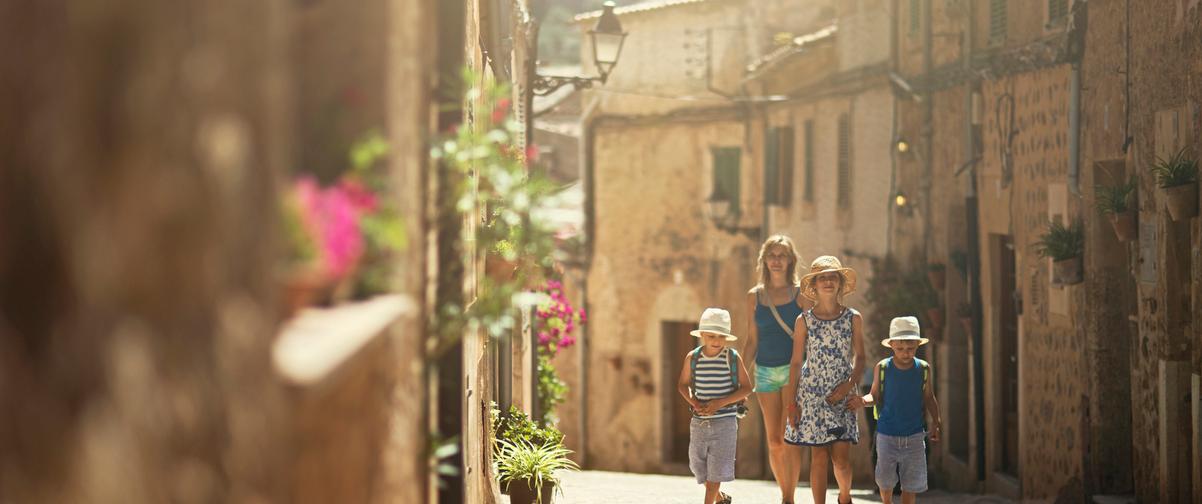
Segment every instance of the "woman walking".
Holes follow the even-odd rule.
[[[839,488],[838,503],[851,502],[852,471],[849,459],[849,443],[858,443],[859,433],[853,398],[858,395],[857,383],[864,368],[863,321],[858,311],[843,304],[844,297],[855,290],[856,272],[843,266],[835,256],[822,256],[812,262],[810,272],[801,279],[802,295],[816,301],[815,306],[798,317],[794,331],[794,343],[787,390],[796,399],[789,402],[785,438],[788,443],[811,447],[810,483],[815,503],[824,504],[827,486],[828,461],[833,462],[835,475]]]
[[[748,362],[754,363],[750,374],[755,377],[755,394],[761,409],[767,439],[770,466],[781,492],[783,503],[793,504],[800,471],[800,450],[784,442],[785,405],[792,401],[792,395],[783,390],[789,376],[789,365],[793,351],[793,323],[810,303],[801,296],[797,273],[799,257],[791,240],[783,235],[773,235],[762,244],[757,264],[758,282],[748,293],[748,342],[745,348]]]

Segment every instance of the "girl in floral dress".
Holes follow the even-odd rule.
[[[794,342],[788,386],[795,400],[789,404],[784,439],[791,444],[811,447],[810,483],[815,503],[824,503],[827,486],[828,460],[832,462],[839,489],[839,503],[851,502],[852,472],[849,457],[849,443],[858,443],[859,434],[857,416],[850,399],[858,394],[857,379],[861,376],[865,361],[862,333],[863,320],[859,312],[843,304],[843,297],[855,290],[856,274],[853,269],[843,267],[838,259],[832,256],[823,256],[812,261],[811,272],[801,279],[802,294],[816,301],[815,306],[797,318],[794,330]]]

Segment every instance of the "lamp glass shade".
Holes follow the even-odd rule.
[[[592,38],[594,55],[594,61],[600,72],[608,74],[616,64],[619,57],[626,33],[606,33],[597,31],[593,31],[589,33]]]

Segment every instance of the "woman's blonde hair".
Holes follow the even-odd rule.
[[[790,285],[797,285],[799,281],[798,274],[798,264],[801,260],[791,239],[782,234],[777,234],[769,237],[762,245],[759,254],[756,269],[759,283],[758,286],[767,286],[770,274],[766,266],[765,259],[766,252],[773,246],[780,246],[786,249],[790,258],[790,262],[786,270],[786,278],[790,283]]]

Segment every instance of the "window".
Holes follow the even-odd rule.
[[[788,207],[792,198],[793,146],[793,128],[789,127],[770,128],[765,139],[764,174],[764,191],[766,204]]]
[[[840,208],[846,208],[850,206],[851,200],[851,162],[851,127],[849,115],[845,113],[840,115],[838,119],[838,157],[837,203]]]
[[[919,33],[921,25],[921,0],[909,0],[909,35],[916,35]]]
[[[709,198],[713,201],[722,201],[729,202],[730,213],[739,213],[740,203],[740,167],[741,149],[737,147],[713,147],[711,150],[713,166],[713,192]]]
[[[813,124],[813,120],[806,120],[804,123],[803,135],[804,149],[804,178],[803,201],[811,204],[814,200],[814,185]]]
[[[989,41],[990,45],[999,45],[1005,43],[1007,28],[1007,0],[990,0],[990,10]]]
[[[1068,0],[1048,0],[1048,17],[1049,23],[1061,20],[1067,16],[1068,12]]]

